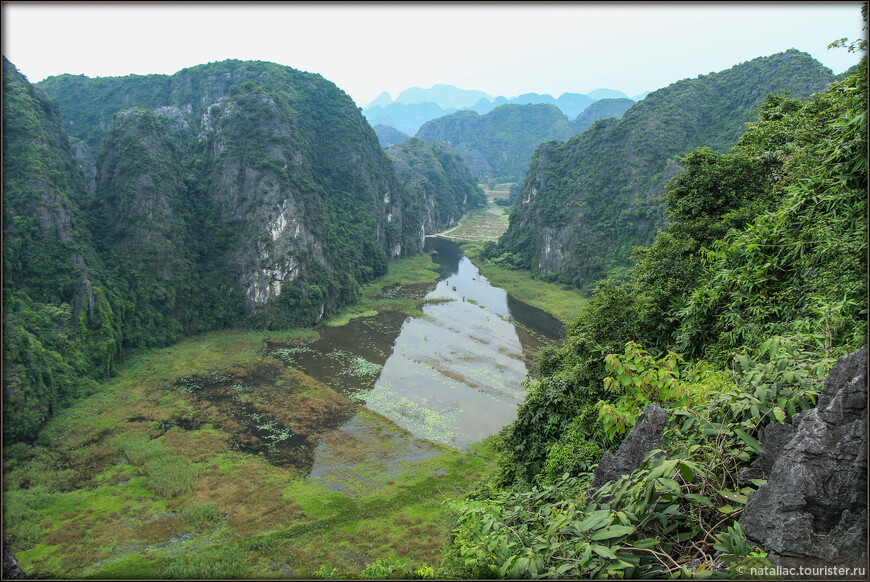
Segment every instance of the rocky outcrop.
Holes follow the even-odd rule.
[[[6,536],[3,536],[2,541],[3,560],[2,573],[2,580],[13,579],[26,579],[27,575],[18,564],[16,559],[9,545]]]
[[[763,448],[770,451],[781,450],[773,459],[769,454],[753,468],[758,471],[769,472],[768,481],[750,496],[740,521],[747,538],[759,544],[774,557],[827,561],[867,557],[867,477],[868,463],[867,346],[851,354],[840,358],[828,375],[816,408],[795,416],[791,425],[783,425],[772,431],[769,427],[762,440]]]
[[[644,407],[643,418],[636,423],[615,453],[609,451],[605,452],[595,471],[589,489],[597,488],[624,475],[629,475],[638,468],[650,451],[662,448],[661,433],[668,419],[667,410],[657,405],[651,404]]]
[[[542,273],[547,273],[556,272],[560,270],[563,264],[569,258],[570,240],[573,234],[573,229],[567,226],[557,227],[551,227],[547,226],[542,229],[542,233],[543,237],[540,254],[539,261],[540,268]]]
[[[252,311],[280,295],[282,285],[292,283],[306,267],[304,257],[309,257],[328,272],[334,270],[324,256],[323,246],[311,229],[323,230],[321,214],[314,210],[318,202],[310,166],[306,161],[303,138],[295,127],[290,113],[264,88],[252,88],[216,102],[208,108],[199,137],[212,169],[203,181],[209,184],[209,198],[216,203],[222,226],[236,225],[236,242],[228,251],[228,260],[239,274],[235,283]]]

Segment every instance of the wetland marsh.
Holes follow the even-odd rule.
[[[512,420],[524,395],[523,382],[539,349],[562,333],[562,323],[491,285],[455,241],[430,236],[424,255],[392,263],[388,275],[364,289],[362,303],[316,329],[275,332],[233,331],[215,332],[130,356],[113,380],[48,423],[38,442],[4,451],[5,522],[18,560],[31,577],[51,578],[121,578],[358,577],[371,575],[375,564],[409,574],[438,564],[453,523],[444,502],[464,496],[490,469],[494,458],[487,438]]]

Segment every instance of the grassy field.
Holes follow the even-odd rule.
[[[131,357],[100,391],[52,419],[35,445],[16,445],[4,449],[4,527],[21,566],[33,578],[187,578],[388,577],[391,572],[407,577],[439,564],[452,522],[444,501],[461,497],[487,472],[492,454],[487,444],[473,445],[468,454],[414,438],[410,433],[293,368],[280,358],[281,350],[303,346],[318,335],[312,330],[277,333],[244,331],[215,332]],[[430,258],[421,257],[391,264],[391,274],[376,288],[366,289],[368,300],[381,303],[384,290],[400,281],[433,281]],[[410,308],[408,300],[397,298],[398,303]]]
[[[327,326],[340,326],[355,318],[371,316],[383,310],[401,311],[409,315],[421,316],[424,292],[428,285],[433,287],[438,278],[437,265],[427,253],[414,257],[389,262],[387,274],[363,287],[361,301],[355,305],[349,306],[325,322]],[[396,293],[395,290],[400,287],[411,288],[415,286],[421,286],[420,293]]]
[[[489,202],[487,207],[474,210],[462,220],[460,225],[443,233],[442,236],[461,242],[477,242],[496,241],[507,229],[509,208],[496,205],[493,202],[496,197],[508,198],[511,184],[498,184],[492,190],[482,184],[480,186],[484,191]]]

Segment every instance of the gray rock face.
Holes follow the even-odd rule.
[[[655,404],[645,406],[642,420],[637,423],[615,453],[605,452],[594,473],[590,488],[594,489],[617,479],[621,476],[630,474],[636,470],[648,453],[653,450],[661,447],[661,433],[667,421],[667,411]]]
[[[3,558],[2,575],[2,580],[13,579],[26,579],[27,575],[18,564],[12,551],[8,544],[7,536],[3,536],[2,541]]]
[[[778,456],[770,466],[768,481],[750,496],[740,521],[747,538],[760,545],[772,555],[792,558],[832,560],[867,557],[867,433],[868,429],[867,386],[867,346],[851,354],[840,358],[828,375],[817,407],[794,417],[791,429],[781,428],[771,435],[769,428],[762,441],[764,448],[774,449],[787,439]]]

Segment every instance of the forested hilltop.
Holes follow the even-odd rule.
[[[686,154],[693,148],[705,145],[722,154],[735,144],[753,110],[769,94],[788,90],[791,97],[804,100],[821,91],[834,79],[832,72],[803,52],[790,51],[745,62],[725,71],[683,80],[654,92],[628,110],[621,119],[601,120],[566,142],[546,142],[535,151],[518,200],[512,211],[509,228],[496,247],[488,248],[486,256],[500,264],[530,270],[548,278],[588,291],[603,276],[626,274],[633,246],[650,244],[658,230],[665,225],[662,196],[664,184],[678,172],[677,156]]]
[[[353,100],[323,77],[270,63],[226,61],[186,69],[175,74],[93,79],[68,75],[50,78],[34,87],[4,57],[4,395],[4,439],[33,439],[42,422],[77,396],[88,393],[130,349],[167,345],[186,335],[229,327],[276,329],[312,324],[357,299],[361,285],[385,273],[388,259],[420,253],[427,230],[440,231],[442,213],[426,207],[447,205],[459,217],[474,203],[474,195],[440,201],[441,190],[426,197],[406,189]],[[451,173],[442,183],[461,178],[460,190],[469,187],[459,159],[450,159]]]
[[[682,157],[664,191],[667,225],[648,245],[635,250],[626,277],[600,281],[589,305],[570,327],[563,346],[547,351],[539,361],[540,378],[530,382],[517,419],[500,433],[501,468],[473,494],[453,507],[460,519],[447,567],[452,577],[707,577],[717,575],[752,575],[747,566],[770,566],[765,552],[819,558],[824,565],[866,557],[866,348],[852,357],[863,361],[863,378],[839,372],[855,391],[847,405],[842,394],[828,393],[815,409],[822,383],[836,358],[867,346],[867,63],[807,102],[789,96],[769,95],[758,107],[733,149],[723,150],[723,144],[737,137],[741,117],[723,113],[732,109],[717,101],[696,101],[704,91],[726,96],[731,104],[751,107],[756,95],[750,87],[767,79],[765,86],[777,90],[782,67],[800,82],[823,82],[829,76],[806,56],[791,52],[735,67],[730,72],[679,84],[651,95],[618,122],[604,122],[566,144],[546,144],[527,178],[525,203],[531,210],[517,209],[514,219],[537,208],[540,216],[577,228],[559,211],[575,191],[591,197],[594,190],[584,181],[587,157],[610,152],[606,159],[629,167],[642,150],[628,139],[628,131],[670,132],[649,143],[642,151],[665,167],[667,140],[714,147],[697,147]],[[778,522],[774,546],[768,545],[747,511],[770,476],[769,486],[791,496],[778,504],[793,521]],[[807,481],[804,467],[774,465],[764,435],[796,434],[812,424],[817,439],[788,449],[825,467]],[[636,425],[658,426],[658,440],[614,475],[603,477],[602,466],[626,461],[609,455]],[[695,118],[718,123],[719,132],[686,121],[699,113],[688,104],[722,107],[723,115]],[[597,227],[600,234],[616,233],[631,211],[653,220],[649,211],[627,206],[612,218],[612,231]],[[844,433],[829,433],[829,423],[850,411],[858,418]],[[517,244],[528,222],[512,221],[512,235],[503,244]],[[597,270],[572,275],[579,284],[606,272],[602,263]],[[566,265],[594,261],[593,247]],[[644,191],[665,177],[646,174]],[[847,445],[846,431],[853,431],[857,448]],[[816,85],[792,93],[802,98]],[[602,157],[590,167],[604,171]],[[614,212],[604,197],[594,199]],[[771,473],[781,466],[779,483]]]
[[[526,173],[531,156],[538,144],[547,140],[565,140],[575,133],[567,117],[553,105],[549,104],[500,105],[485,115],[480,115],[473,111],[460,111],[425,123],[417,133],[418,137],[430,142],[445,142],[468,162],[478,180],[483,182],[493,179],[504,181],[518,181]]]

